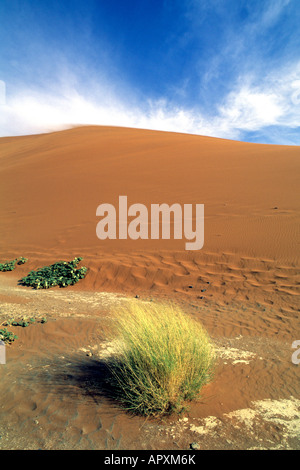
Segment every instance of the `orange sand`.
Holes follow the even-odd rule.
[[[300,338],[299,315],[299,191],[300,147],[251,144],[191,135],[108,127],[81,127],[49,134],[0,139],[0,262],[20,256],[29,257],[29,262],[10,273],[1,273],[2,289],[0,299],[3,306],[2,313],[11,306],[27,313],[39,298],[38,311],[43,314],[43,299],[47,299],[46,308],[51,311],[51,293],[66,292],[72,296],[96,292],[118,292],[133,297],[138,294],[141,300],[160,297],[179,301],[194,316],[202,321],[212,336],[227,347],[230,340],[234,348],[241,344],[255,352],[257,359],[249,363],[228,364],[224,358],[215,381],[205,391],[208,404],[193,405],[190,416],[191,420],[214,416],[220,417],[234,410],[250,406],[251,400],[299,397],[299,368],[291,363],[291,342]],[[184,240],[99,240],[96,236],[96,207],[102,203],[110,203],[118,207],[118,195],[128,195],[128,204],[141,203],[149,207],[155,203],[205,204],[205,241],[201,251],[184,251]],[[47,366],[43,350],[54,357],[56,366],[61,340],[71,358],[73,349],[94,341],[92,333],[97,328],[87,321],[87,330],[74,318],[73,326],[66,320],[22,332],[20,342],[11,346],[12,353],[17,361],[31,363],[30,354],[43,367]],[[26,287],[15,289],[18,280],[30,270],[63,259],[70,259],[75,256],[83,256],[83,264],[89,268],[86,278],[73,287],[34,294]],[[139,445],[153,448],[164,448],[158,439],[147,446],[148,439],[140,433],[140,420],[132,421],[122,413],[117,415],[117,434],[125,436],[119,448],[135,448]],[[22,394],[17,387],[10,400],[6,415],[15,406],[21,416],[35,416],[35,410],[43,410],[42,400],[49,400],[38,387],[36,377],[32,383],[33,405],[20,404]],[[69,404],[79,421],[77,432],[82,433],[94,410],[77,408],[76,400]],[[59,313],[72,318],[71,297]],[[73,314],[88,315],[90,307],[83,302]],[[2,385],[3,393],[11,388],[8,370]],[[102,440],[92,445],[101,449],[107,438],[103,428]],[[165,441],[170,448],[179,448],[172,441],[171,433]],[[187,444],[182,433],[178,441],[181,449]],[[109,408],[106,404],[107,428],[111,425]],[[107,309],[100,302],[98,316],[102,316]],[[51,430],[60,429],[60,422],[53,420]],[[57,414],[64,412],[55,401],[53,408]],[[64,390],[58,392],[61,402],[65,400]],[[65,442],[74,442],[66,430]],[[64,447],[54,440],[51,448]],[[238,447],[248,448],[245,439]],[[10,367],[19,369],[14,361]],[[188,439],[194,439],[192,430]]]

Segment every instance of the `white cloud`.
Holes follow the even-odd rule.
[[[151,101],[133,106],[119,98],[105,84],[102,93],[98,83],[95,87],[97,98],[91,98],[91,94],[87,94],[86,90],[79,92],[73,87],[69,89],[65,86],[55,93],[44,91],[23,90],[8,98],[5,105],[1,104],[0,126],[1,136],[40,133],[64,128],[74,125],[109,125],[151,129],[213,136],[234,139],[242,138],[243,133],[251,131],[260,131],[269,126],[281,126],[292,129],[298,127],[300,122],[300,62],[275,74],[271,74],[260,81],[241,76],[238,83],[223,100],[214,116],[207,116],[202,112],[196,109],[184,109],[172,105],[165,100]]]
[[[281,126],[295,128],[299,126],[300,120],[300,62],[283,70],[279,73],[267,75],[264,79],[260,81],[260,85],[252,85],[242,86],[238,89],[233,91],[228,95],[225,103],[220,109],[221,119],[228,124],[229,128],[238,129],[246,131],[259,130],[267,126]]]

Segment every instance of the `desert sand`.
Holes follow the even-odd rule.
[[[300,338],[299,305],[299,200],[300,147],[253,144],[192,135],[133,129],[94,126],[74,128],[54,133],[0,139],[0,262],[22,256],[29,261],[11,272],[0,273],[0,324],[9,316],[35,315],[47,317],[48,322],[24,328],[11,327],[20,338],[7,348],[7,365],[0,365],[0,448],[57,449],[189,449],[191,442],[197,442],[201,449],[300,448],[300,366],[292,363],[292,342]],[[101,393],[101,356],[109,350],[104,333],[111,311],[128,300],[143,302],[170,300],[180,303],[187,313],[203,323],[215,342],[219,360],[214,382],[204,388],[201,400],[193,403],[183,416],[166,418],[162,421],[129,416]],[[205,246],[200,251],[185,251],[184,240],[99,240],[96,236],[96,207],[103,202],[118,205],[119,195],[127,195],[129,204],[140,203],[149,206],[156,203],[205,204]],[[37,291],[18,285],[19,279],[33,269],[61,260],[70,260],[76,256],[83,256],[81,265],[89,267],[87,277],[71,288]]]

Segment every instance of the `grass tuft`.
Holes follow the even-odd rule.
[[[182,412],[185,408],[186,402],[198,397],[202,387],[212,379],[215,357],[213,345],[207,333],[201,325],[182,312],[178,306],[163,304],[140,304],[130,304],[129,307],[118,312],[113,333],[115,348],[115,354],[106,361],[112,376],[112,384],[115,396],[122,405],[128,410],[135,413],[148,416],[157,416]]]

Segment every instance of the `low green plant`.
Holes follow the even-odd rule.
[[[200,323],[192,319],[177,306],[162,304],[133,304],[119,312],[114,320],[113,335],[111,339],[115,352],[112,357],[105,360],[111,373],[110,383],[115,397],[128,411],[148,416],[156,416],[182,412],[185,408],[187,402],[200,396],[201,388],[212,379],[215,360],[214,348],[208,335]]]
[[[56,286],[65,287],[73,285],[85,277],[87,271],[86,267],[77,268],[78,264],[83,258],[79,257],[69,262],[64,261],[60,261],[49,266],[44,267],[35,271],[31,271],[26,277],[22,278],[20,282],[24,285],[32,287],[36,289],[45,289]]]
[[[48,320],[44,317],[40,319],[38,319],[34,317],[23,316],[21,319],[10,318],[6,320],[2,323],[2,325],[7,326],[14,326],[27,327],[31,324],[38,323],[46,323],[47,321]]]
[[[0,340],[4,342],[9,344],[13,342],[15,339],[19,339],[18,338],[13,332],[9,331],[5,328],[1,329],[0,330]]]
[[[19,321],[21,322],[14,322],[13,321],[12,326],[18,326],[25,327],[29,326],[29,322],[23,321]]]
[[[28,259],[23,257],[20,257],[13,260],[5,262],[6,263],[0,263],[0,271],[4,272],[5,271],[11,271],[15,269],[16,265],[20,265],[25,263],[29,260]]]

